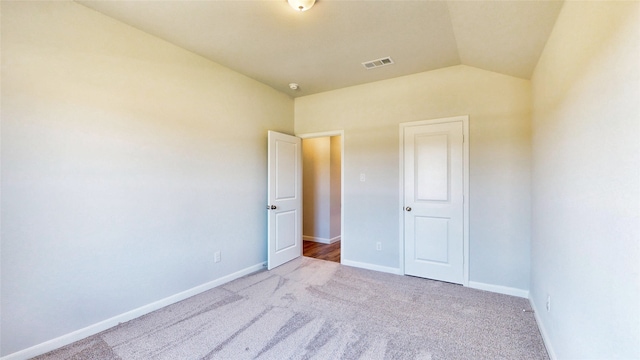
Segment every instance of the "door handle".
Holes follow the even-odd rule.
[[[409,212],[413,209],[410,207],[406,207],[405,210]]]
[[[278,208],[274,205],[267,205],[267,209],[270,210],[274,210]]]

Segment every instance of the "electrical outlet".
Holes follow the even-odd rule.
[[[215,253],[214,251],[214,262],[217,263],[221,261],[221,253],[220,251],[216,251]]]
[[[366,177],[365,173],[360,173],[360,182],[364,182],[366,181]]]
[[[377,251],[381,251],[381,242],[376,242],[376,249]]]
[[[551,299],[550,295],[547,295],[546,308],[547,312],[550,312],[551,306]]]

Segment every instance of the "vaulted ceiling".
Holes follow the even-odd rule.
[[[286,0],[197,0],[154,0],[140,1],[76,0],[81,4],[207,58],[295,97],[462,64],[526,79],[530,77],[562,6],[562,2],[545,0],[535,1],[488,1],[318,0],[314,7],[304,12],[297,12],[289,6]],[[361,63],[390,56],[395,64],[367,70]],[[299,90],[291,90],[288,84],[294,82],[300,85]]]

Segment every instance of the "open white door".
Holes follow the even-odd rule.
[[[276,132],[268,131],[268,201],[267,207],[268,217],[268,255],[267,264],[269,269],[279,266],[302,255],[302,170],[301,139],[296,137]]]

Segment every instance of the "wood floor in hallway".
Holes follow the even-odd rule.
[[[340,263],[340,249],[341,243],[340,241],[330,244],[326,244],[310,241],[303,241],[303,255],[307,257],[336,262]]]

